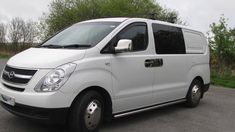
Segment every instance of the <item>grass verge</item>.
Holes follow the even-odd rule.
[[[10,58],[13,54],[12,53],[8,53],[6,52],[0,51],[0,59],[6,59]]]
[[[217,73],[213,72],[212,71],[211,79],[211,83],[214,85],[222,86],[230,88],[234,88],[235,90],[235,76],[229,75],[221,75]]]
[[[8,54],[0,53],[0,59],[7,59],[11,57],[13,55]]]

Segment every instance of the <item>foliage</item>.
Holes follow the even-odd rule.
[[[232,29],[228,28],[227,19],[223,16],[222,15],[218,23],[212,23],[210,26],[211,30],[211,34],[209,38],[209,42],[211,49],[211,72],[211,83],[214,85],[218,85],[228,87],[235,88],[235,29]]]
[[[0,52],[0,59],[6,59],[11,57],[12,55],[8,53],[6,53]]]
[[[44,14],[41,24],[42,29],[47,29],[41,34],[46,34],[46,37],[50,36],[56,32],[60,31],[62,29],[80,21],[91,19],[99,18],[112,17],[133,17],[152,18],[160,20],[167,21],[173,23],[178,23],[176,22],[182,23],[178,17],[177,12],[167,9],[162,8],[160,5],[153,0],[54,0],[50,5],[50,9],[49,14]]]
[[[222,75],[215,71],[213,71],[211,77],[211,84],[216,85],[227,87],[231,88],[235,88],[235,76],[230,74],[230,72],[227,73]]]
[[[216,69],[217,68],[220,70],[225,68],[223,67],[230,67],[234,65],[235,59],[235,31],[231,29],[228,28],[227,21],[224,17],[225,16],[222,16],[219,21],[219,23],[212,23],[210,26],[212,34],[212,35],[209,39],[209,41],[211,48],[212,59],[213,65],[216,65]]]

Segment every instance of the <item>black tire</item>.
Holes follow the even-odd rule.
[[[69,118],[68,120],[70,132],[97,132],[103,120],[104,108],[104,102],[103,98],[98,92],[94,91],[89,91],[85,93],[84,93],[77,98],[75,102],[74,102],[70,112]],[[96,110],[95,107],[96,109],[95,105],[96,103],[97,108]],[[91,114],[93,111],[93,115]],[[88,113],[91,112],[90,114]],[[99,109],[100,107],[100,111]]]
[[[202,92],[203,83],[199,80],[198,79],[194,79],[189,88],[189,90],[186,97],[187,101],[186,102],[186,106],[194,108],[193,107],[199,106],[197,105],[199,104],[203,93]]]

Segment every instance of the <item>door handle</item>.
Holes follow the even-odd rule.
[[[153,63],[154,65],[154,60],[145,60],[145,67],[152,67]]]
[[[163,59],[161,58],[159,59],[151,59],[145,60],[145,67],[149,68],[154,67],[159,67],[163,66]]]

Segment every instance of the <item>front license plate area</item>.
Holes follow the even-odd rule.
[[[3,102],[12,106],[15,106],[15,99],[11,97],[4,95],[0,94],[0,100]]]

